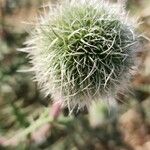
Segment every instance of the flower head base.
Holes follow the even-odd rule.
[[[28,52],[33,66],[33,70],[35,73],[35,80],[38,81],[39,85],[46,95],[51,94],[54,101],[63,100],[64,105],[66,105],[70,108],[73,108],[77,106],[80,108],[90,105],[93,100],[112,95],[117,92],[120,86],[129,80],[129,71],[134,64],[134,55],[137,43],[137,38],[134,32],[134,26],[125,13],[121,8],[119,4],[111,4],[98,0],[90,0],[68,1],[66,0],[58,5],[51,7],[50,5],[48,12],[38,20],[35,31],[31,34],[31,38],[27,43],[28,47],[26,51]]]

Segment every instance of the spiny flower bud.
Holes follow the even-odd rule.
[[[114,96],[120,87],[130,79],[130,70],[134,64],[134,55],[137,48],[138,41],[134,29],[134,23],[128,19],[127,15],[120,4],[112,4],[99,0],[72,0],[70,1],[66,0],[55,6],[49,6],[48,9],[44,16],[40,17],[35,27],[35,30],[31,33],[31,37],[27,43],[27,47],[24,51],[28,52],[33,67],[32,69],[35,73],[35,79],[38,83],[42,91],[47,95],[51,95],[54,101],[62,100],[64,105],[71,109],[77,107],[79,108],[88,107],[94,99],[95,100],[109,96]]]

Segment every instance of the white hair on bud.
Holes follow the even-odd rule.
[[[130,20],[124,8],[124,4],[122,4],[120,0],[118,3],[112,3],[100,0],[66,0],[54,6],[49,5],[48,10],[45,10],[44,15],[40,16],[35,27],[34,31],[30,34],[30,38],[27,43],[27,47],[20,51],[27,51],[31,64],[33,65],[32,69],[35,73],[34,80],[38,82],[39,87],[46,96],[51,95],[54,101],[58,101],[62,100],[63,105],[69,108],[70,112],[76,107],[79,109],[90,106],[92,101],[94,101],[105,98],[110,102],[110,98],[107,98],[108,96],[114,98],[119,89],[130,80],[130,75],[129,71],[134,65],[134,60],[133,56],[136,50],[136,46],[138,42],[137,37],[134,30],[135,26],[135,22]]]

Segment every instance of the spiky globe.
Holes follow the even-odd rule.
[[[106,97],[110,95],[114,95],[123,84],[129,80],[129,71],[134,64],[134,55],[137,43],[137,38],[134,32],[134,26],[127,16],[122,7],[118,4],[111,4],[98,0],[87,0],[69,1],[65,0],[65,1],[55,6],[49,6],[45,14],[38,21],[35,27],[35,31],[31,34],[31,38],[27,41],[27,48],[25,49],[28,53],[33,67],[32,69],[35,73],[35,79],[38,83],[42,91],[47,95],[51,95],[54,101],[62,100],[63,104],[70,108],[76,107],[81,108],[85,106],[89,106],[93,100],[99,99],[101,97]]]

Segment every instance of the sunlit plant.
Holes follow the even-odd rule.
[[[61,100],[64,106],[67,106],[70,110],[76,107],[81,108],[86,107],[88,108],[92,101],[100,99],[109,100],[111,99],[106,97],[114,97],[118,90],[126,84],[130,79],[130,69],[134,66],[135,62],[134,58],[138,43],[138,39],[135,33],[135,23],[129,19],[123,7],[119,4],[113,4],[107,3],[101,0],[66,0],[54,6],[48,6],[48,11],[46,10],[44,15],[39,18],[34,30],[30,35],[30,38],[27,43],[27,47],[22,50],[27,52],[33,66],[31,70],[35,72],[35,80],[38,82],[39,86],[46,96],[50,94],[55,102]]]

